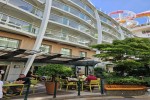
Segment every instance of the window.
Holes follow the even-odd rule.
[[[80,57],[86,57],[87,55],[87,53],[82,51],[80,51]]]
[[[71,49],[63,48],[61,50],[61,54],[65,55],[63,56],[67,56],[71,55]]]
[[[51,48],[49,47],[51,46],[45,45],[41,45],[40,50],[41,51],[44,53],[49,53]]]
[[[3,37],[0,37],[0,45],[1,47],[10,48],[18,48],[19,46],[19,40],[12,39]]]

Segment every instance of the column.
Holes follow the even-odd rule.
[[[121,26],[118,26],[119,30],[119,32],[121,35],[121,40],[125,39],[123,31],[121,28]]]
[[[47,26],[50,14],[52,4],[52,0],[46,0],[44,12],[42,21],[40,26],[39,33],[36,39],[34,46],[32,50],[38,51],[41,45],[42,41],[44,37],[44,35],[46,31]],[[30,68],[31,67],[34,60],[36,56],[36,54],[33,55],[33,56],[29,58],[25,66],[23,73],[24,74],[26,75],[28,72]]]
[[[97,22],[97,26],[98,34],[98,39],[97,44],[101,44],[102,42],[102,30],[101,21],[97,10],[95,8],[95,12],[94,10]]]

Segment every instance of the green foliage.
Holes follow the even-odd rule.
[[[139,67],[140,67],[144,66],[140,63],[136,61],[132,60],[123,60],[125,61],[120,61],[116,63],[116,65],[114,69],[115,71],[119,71],[124,72],[122,73],[123,75],[125,71],[127,73],[130,71]]]
[[[143,79],[146,83],[147,86],[150,86],[150,77],[144,77]]]
[[[71,68],[64,65],[58,64],[48,64],[48,65],[40,67],[39,68],[37,72],[38,75],[41,76],[49,76],[55,78],[57,76],[63,75],[66,76],[70,76],[72,73],[72,69]]]
[[[94,48],[98,50],[102,53],[94,55],[95,57],[99,57],[100,58],[104,61],[110,61],[109,57],[114,58],[110,60],[114,63],[116,63],[116,71],[121,71],[121,72],[123,76],[124,72],[130,72],[134,69],[137,69],[138,67],[142,67],[146,65],[150,65],[150,39],[148,38],[127,38],[123,40],[114,40],[112,44],[100,44],[92,46]]]
[[[127,38],[124,40],[114,40],[112,44],[100,44],[92,46],[92,47],[97,49],[101,51],[101,54],[95,55],[96,57],[105,58],[112,56],[113,56],[114,60],[122,60],[130,58],[130,56],[140,57],[142,62],[144,60],[149,61],[150,61],[150,39],[144,38]],[[128,57],[124,57],[124,55],[128,55]]]
[[[95,67],[97,68],[94,68],[94,73],[96,77],[102,77],[102,75],[103,77],[102,72],[105,70],[99,67]]]
[[[97,67],[95,69],[94,67],[94,72],[96,77],[103,78],[112,77],[114,73],[109,73],[105,70],[103,68]]]
[[[126,78],[120,77],[113,77],[109,78],[106,80],[107,84],[111,84],[122,85],[145,85],[146,82],[143,80],[138,79],[133,77],[124,77]]]

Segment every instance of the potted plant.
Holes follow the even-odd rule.
[[[72,73],[72,69],[71,68],[61,64],[48,64],[48,65],[40,67],[37,72],[38,75],[41,76],[46,76],[51,77],[51,80],[49,80],[45,81],[46,90],[48,94],[53,94],[54,93],[54,89],[56,80],[56,77],[58,77],[62,75],[67,76],[71,75]],[[59,85],[58,83],[60,82],[57,82],[57,89]]]

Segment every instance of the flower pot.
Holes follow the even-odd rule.
[[[55,82],[45,82],[45,83],[47,94],[54,94]],[[56,92],[59,86],[59,83],[57,81],[57,85],[56,90]]]

